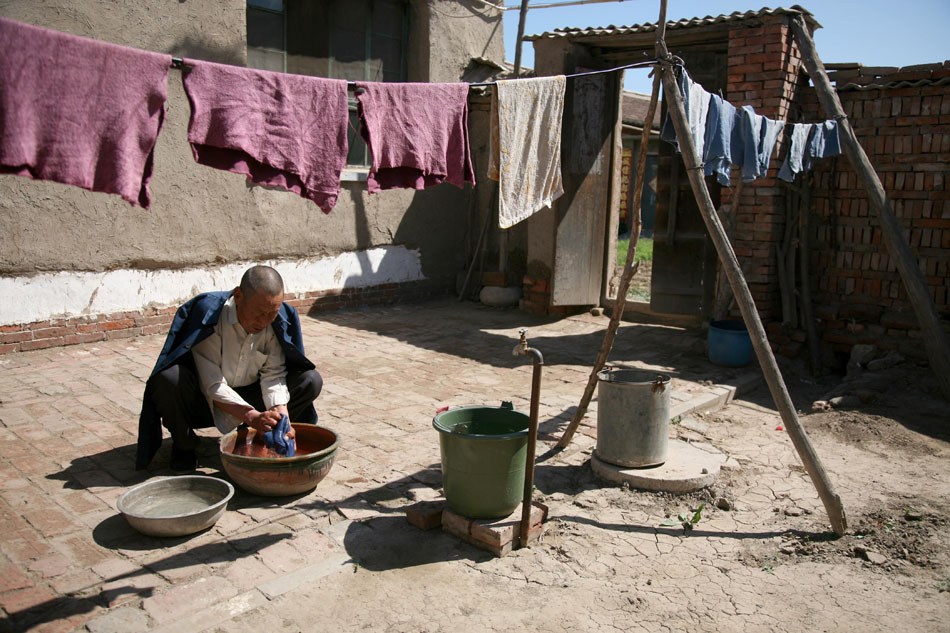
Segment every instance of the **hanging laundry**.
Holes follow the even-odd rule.
[[[756,114],[751,106],[741,106],[737,121],[738,130],[733,142],[738,141],[738,145],[733,147],[734,151],[733,160],[734,164],[742,166],[742,177],[745,182],[749,182],[766,175],[772,154],[779,135],[784,127],[784,122],[773,120],[761,115]]]
[[[131,204],[147,208],[150,204],[149,182],[153,168],[154,149],[163,121],[171,56],[148,52],[47,30],[0,17],[0,172],[77,186],[91,191],[117,194]]]
[[[685,69],[681,69],[680,76],[676,79],[679,90],[684,100],[684,105],[687,115],[687,120],[697,153],[700,157],[704,153],[707,118],[712,96],[702,86],[691,79]],[[681,152],[670,114],[668,111],[661,133],[661,138],[673,144],[676,148],[677,152]]]
[[[348,110],[346,81],[266,71],[202,61],[186,59],[185,63],[191,70],[182,74],[184,86],[192,107],[188,136],[196,162],[211,167],[245,175],[254,183],[280,187],[313,201],[327,214],[334,208],[340,189],[340,176],[346,160]]]
[[[786,181],[790,182],[794,180],[796,174],[802,171],[804,157],[809,136],[814,128],[814,124],[809,124],[795,123],[792,127],[788,152],[785,160],[779,172],[778,177]]]
[[[551,204],[563,194],[561,171],[561,134],[566,78],[562,75],[556,76],[498,81],[492,94],[490,119],[491,127],[489,150],[489,178],[499,181],[499,226],[504,229],[518,223]]]
[[[471,161],[468,131],[468,83],[379,83],[357,82],[356,87],[361,133],[371,152],[372,162],[367,182],[369,192],[374,193],[385,189],[402,188],[422,189],[447,182],[461,188],[467,182],[474,186],[475,180]]]
[[[724,100],[718,95],[712,95],[709,107],[705,137],[705,146],[703,152],[703,160],[705,164],[704,173],[708,176],[715,174],[719,183],[724,186],[730,186],[730,170],[733,155],[732,141],[737,113],[735,106]]]
[[[841,155],[842,151],[840,142],[838,122],[834,120],[828,120],[815,125],[809,138],[803,162],[803,170],[810,170],[815,159],[835,157]]]
[[[833,120],[828,120],[822,123],[812,124],[794,124],[791,136],[790,146],[784,163],[779,173],[779,177],[789,182],[793,181],[797,173],[810,170],[815,159],[837,156],[841,154],[840,142],[837,122]]]

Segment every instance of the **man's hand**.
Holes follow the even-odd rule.
[[[276,411],[280,417],[280,415],[287,415],[289,421],[289,411],[286,405],[276,405],[268,411]],[[289,432],[284,436],[288,439],[295,439],[295,431],[291,425]],[[278,423],[280,418],[278,416]]]
[[[273,409],[264,412],[260,412],[252,409],[244,415],[244,421],[250,426],[260,432],[264,433],[269,431],[280,422],[281,414]]]

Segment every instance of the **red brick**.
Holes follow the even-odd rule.
[[[34,335],[29,331],[14,331],[16,332],[0,333],[0,343],[8,344],[11,343],[15,343],[32,340]]]
[[[20,342],[20,347],[22,351],[28,351],[42,349],[57,346],[62,346],[65,340],[61,337],[59,338],[54,338],[39,340]]]
[[[52,554],[32,562],[29,566],[30,571],[44,578],[50,578],[62,575],[71,570],[71,560],[60,554]]]
[[[130,328],[123,330],[113,330],[105,333],[107,340],[112,340],[135,337],[136,336],[141,335],[141,328]]]
[[[35,339],[42,339],[63,337],[68,334],[72,334],[76,332],[75,327],[65,326],[56,326],[58,327],[53,327],[37,329],[33,329],[32,332]]]
[[[72,527],[69,517],[59,510],[48,508],[24,512],[23,517],[37,530],[45,536],[60,534],[70,531]]]
[[[406,509],[406,516],[409,523],[420,529],[427,530],[442,526],[442,516],[445,505],[445,500],[436,500],[434,501],[424,501],[414,504]]]
[[[729,72],[738,74],[742,74],[746,76],[751,75],[756,75],[762,72],[763,68],[761,63],[753,63],[749,64],[742,64],[729,67]]]
[[[142,604],[142,608],[154,619],[158,622],[169,621],[200,610],[230,597],[236,593],[235,588],[226,580],[220,577],[210,576],[198,580],[190,584],[178,586],[165,592],[145,599]]]
[[[108,331],[133,328],[135,326],[133,319],[119,319],[117,320],[112,320],[99,323],[98,329],[101,331]]]
[[[0,593],[5,593],[17,589],[21,589],[33,586],[33,582],[21,570],[19,566],[8,563],[3,563],[0,567]]]
[[[24,611],[54,600],[55,596],[52,592],[43,587],[31,587],[28,588],[0,595],[0,605],[8,614],[13,615],[17,612]]]

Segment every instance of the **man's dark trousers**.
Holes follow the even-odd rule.
[[[214,422],[207,400],[202,391],[195,370],[186,364],[180,363],[171,366],[151,377],[145,393],[151,393],[152,400],[162,420],[162,424],[172,436],[173,448],[180,451],[194,451],[198,444],[198,438],[192,429],[214,427]],[[304,419],[309,416],[309,407],[321,392],[323,381],[316,369],[303,371],[291,371],[287,373],[286,382],[290,393],[289,416],[292,422],[317,422]],[[259,412],[265,410],[260,384],[259,380],[251,385],[234,388],[237,393]]]

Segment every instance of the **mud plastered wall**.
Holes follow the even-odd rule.
[[[198,291],[232,288],[247,264],[269,262],[289,278],[288,289],[298,306],[306,310],[422,296],[453,290],[456,273],[463,265],[473,192],[443,185],[423,191],[399,190],[367,195],[364,175],[357,170],[346,175],[337,206],[326,216],[315,204],[288,192],[252,185],[243,176],[196,165],[186,140],[190,109],[177,69],[169,72],[165,122],[156,146],[150,210],[132,207],[118,197],[16,176],[0,176],[0,294],[1,352],[138,334],[165,327],[167,311]],[[26,23],[125,46],[236,65],[246,64],[245,0],[214,2],[163,0],[146,3],[122,0],[106,3],[89,0],[43,0],[0,5],[0,15]],[[501,13],[475,2],[421,1],[410,2],[407,59],[410,81],[456,81],[473,56],[503,61]],[[487,130],[473,129],[473,147],[482,147]],[[464,10],[466,19],[430,17]],[[473,126],[483,125],[484,117],[476,117]],[[464,37],[450,37],[457,29]]]

